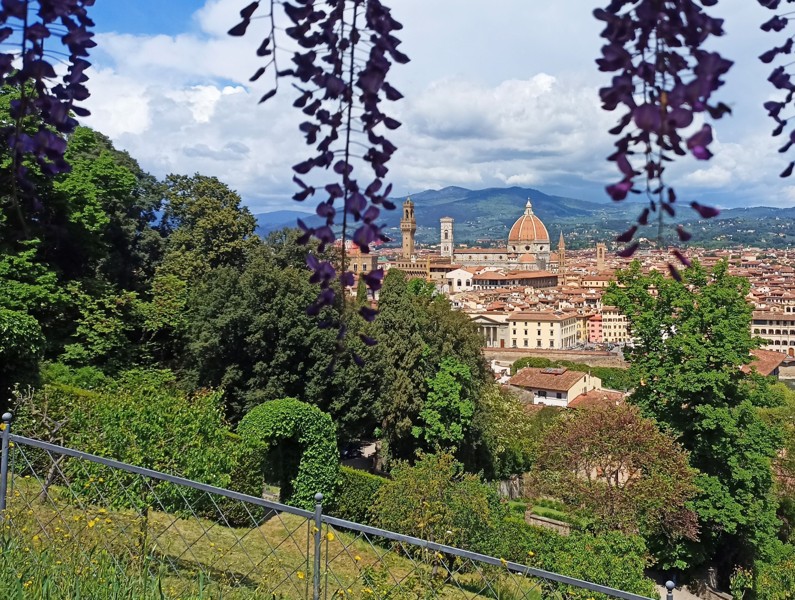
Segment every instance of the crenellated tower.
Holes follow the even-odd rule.
[[[559,257],[558,262],[558,273],[565,273],[566,267],[566,251],[564,237],[561,229],[559,238],[558,249],[558,253]]]
[[[416,221],[414,211],[414,205],[409,196],[403,205],[403,215],[400,223],[400,227],[402,234],[402,258],[410,260],[414,254],[414,238],[416,230]]]

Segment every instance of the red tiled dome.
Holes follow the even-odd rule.
[[[549,235],[546,228],[542,222],[533,212],[530,200],[528,200],[526,206],[524,214],[516,221],[509,232],[508,241],[509,244],[516,244],[528,242],[542,242],[549,243]]]

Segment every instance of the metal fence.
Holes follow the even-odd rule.
[[[474,599],[478,598],[539,600],[548,597],[604,595],[627,600],[645,600],[641,596],[463,550],[324,515],[320,494],[312,512],[12,434],[10,414],[3,416],[0,506],[2,517],[0,588],[15,586],[16,596],[3,589],[3,597],[26,598],[25,589],[38,589],[36,598],[133,598],[238,599],[271,598],[327,600],[334,598],[398,599],[407,598]],[[40,590],[58,590],[62,595],[48,595]]]

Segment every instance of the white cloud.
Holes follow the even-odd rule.
[[[598,188],[619,178],[615,167],[604,159],[613,149],[608,131],[618,116],[601,110],[597,90],[610,79],[592,63],[599,53],[601,25],[590,16],[591,6],[506,0],[487,6],[480,0],[402,0],[394,5],[393,13],[406,27],[399,34],[412,63],[396,67],[393,80],[406,98],[390,108],[405,125],[392,135],[399,149],[389,167],[397,195],[446,186],[529,185],[556,188],[559,194],[573,181]],[[87,105],[94,113],[86,123],[104,132],[155,174],[200,172],[219,177],[238,190],[255,210],[275,206],[293,194],[291,166],[310,155],[297,128],[301,115],[290,109],[293,91],[284,84],[279,97],[259,106],[256,101],[272,85],[267,75],[253,85],[247,79],[263,63],[254,53],[268,25],[265,20],[254,20],[246,38],[230,38],[225,32],[239,20],[240,0],[208,0],[194,16],[193,28],[178,36],[103,33],[97,37],[101,51],[89,84],[93,94]],[[759,36],[745,24],[758,22],[766,13],[745,0],[728,0],[721,5],[729,34],[720,49],[738,60],[736,79],[719,92],[720,99],[732,102],[736,115],[717,124],[716,156],[709,164],[685,158],[671,168],[669,180],[694,195],[722,190],[752,198],[754,203],[795,202],[791,188],[777,178],[787,161],[775,152],[775,142],[766,136],[770,126],[757,106],[769,95],[764,72],[753,59],[760,47]]]

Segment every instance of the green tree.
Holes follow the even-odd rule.
[[[261,246],[251,252],[242,269],[229,266],[212,269],[188,289],[184,319],[185,352],[181,360],[188,379],[195,386],[217,386],[225,389],[228,415],[236,421],[250,408],[265,401],[290,396],[325,408],[332,384],[327,375],[336,347],[336,331],[318,327],[326,312],[319,317],[307,316],[306,309],[318,292],[309,282],[310,271],[293,267],[282,268],[272,261],[268,248]]]
[[[133,343],[134,333],[140,326],[137,297],[134,292],[116,292],[110,285],[92,294],[85,293],[76,284],[72,288],[80,314],[76,321],[76,328],[71,342],[65,346],[61,358],[65,362],[77,366],[86,365],[106,368],[113,372],[129,369],[136,358],[138,347]]]
[[[413,293],[405,273],[395,270],[387,272],[379,298],[379,315],[370,331],[378,345],[365,351],[364,356],[366,365],[372,361],[377,402],[376,410],[381,434],[389,457],[412,459],[418,447],[417,438],[413,435],[414,427],[422,425],[420,417],[428,395],[428,383],[436,376],[438,363],[447,356],[469,370],[470,378],[459,382],[462,386],[459,397],[472,399],[476,404],[481,388],[488,377],[487,368],[481,352],[481,340],[476,328],[468,317],[452,309],[444,297]]]
[[[750,565],[756,557],[764,556],[777,530],[771,463],[782,443],[778,430],[762,421],[759,408],[774,401],[767,382],[761,376],[744,374],[740,367],[749,361],[750,352],[758,343],[750,334],[751,305],[745,300],[749,287],[747,279],[731,276],[725,262],[717,264],[710,274],[697,263],[683,272],[681,281],[669,279],[656,272],[644,276],[637,261],[618,275],[618,285],[612,285],[604,298],[628,316],[635,345],[627,351],[633,377],[639,383],[631,399],[646,414],[671,429],[690,456],[690,463],[701,472],[696,482],[701,491],[694,503],[701,527],[700,543],[686,545],[681,549],[691,565],[716,558],[730,571],[734,564]]]
[[[40,261],[38,256],[39,244],[38,240],[19,242],[17,251],[10,250],[0,253],[0,405],[6,408],[12,390],[15,386],[35,383],[39,360],[47,350],[47,336],[58,337],[61,330],[66,324],[62,314],[69,302],[68,297],[61,289],[55,272]]]
[[[535,413],[530,414],[526,412],[523,404],[512,394],[502,390],[497,384],[491,384],[484,387],[478,399],[472,423],[472,434],[461,455],[463,461],[470,471],[482,471],[487,479],[503,479],[524,473],[531,467],[539,450],[544,433],[549,425],[556,420],[561,410],[555,407],[545,407]]]
[[[69,137],[66,157],[72,166],[71,172],[58,178],[55,183],[55,190],[66,198],[71,210],[70,221],[81,225],[82,233],[74,232],[75,242],[83,245],[82,251],[91,255],[94,274],[104,277],[108,282],[125,290],[142,291],[148,283],[161,256],[163,239],[159,231],[153,226],[162,198],[162,188],[155,178],[142,170],[138,164],[128,153],[117,150],[105,135],[86,127],[78,127]]]
[[[0,305],[0,410],[6,411],[11,404],[12,392],[16,385],[36,382],[38,361],[43,353],[44,339],[38,321],[27,313],[6,309]]]
[[[240,196],[216,178],[197,174],[191,176],[169,175],[165,182],[166,201],[162,223],[168,237],[162,267],[165,273],[179,276],[188,281],[197,280],[210,269],[223,266],[242,267],[245,263],[247,252],[259,242],[254,235],[256,221],[248,209],[242,206]]]
[[[459,447],[469,430],[475,409],[474,400],[466,395],[466,384],[472,380],[469,368],[450,357],[443,359],[435,376],[427,381],[428,393],[423,406],[418,415],[420,424],[413,427],[412,434],[426,443],[428,448],[435,450],[447,447]]]

